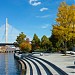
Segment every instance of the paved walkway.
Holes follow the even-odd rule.
[[[56,65],[62,69],[67,73],[70,75],[75,75],[75,67],[74,63],[75,59],[75,55],[71,55],[63,56],[63,54],[59,54],[57,53],[53,54],[49,53],[51,54],[44,53],[46,54],[43,54],[43,56],[40,56],[40,54],[33,54],[36,56],[47,60],[51,62]]]

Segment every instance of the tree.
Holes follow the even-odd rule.
[[[20,45],[20,47],[21,51],[26,52],[31,52],[31,50],[32,48],[30,43],[25,41],[26,42],[22,42]]]
[[[31,52],[32,47],[30,43],[29,38],[26,38],[26,36],[22,31],[19,35],[18,37],[17,35],[16,44],[15,42],[16,46],[18,46],[19,47],[21,51],[26,52]]]
[[[35,50],[40,48],[40,40],[36,34],[34,34],[32,41],[32,49]]]
[[[68,41],[75,38],[74,32],[75,33],[75,5],[71,5],[70,7],[69,5],[66,4],[65,2],[63,2],[60,4],[60,7],[58,8],[57,18],[56,18],[56,21],[58,24],[57,25],[59,25],[57,26],[63,34],[65,39],[66,39],[66,43]],[[58,27],[58,26],[60,26]],[[60,28],[59,27],[60,27]],[[61,28],[62,27],[62,28]]]
[[[66,28],[60,25],[61,26],[56,25],[54,27],[53,25],[53,29],[52,33],[54,34],[57,39],[58,37],[58,40],[62,40],[65,41],[63,40],[67,41],[71,39],[69,38],[71,37],[67,38],[68,37],[68,33],[70,28],[67,28],[66,26]]]
[[[50,39],[48,38],[44,35],[41,39],[41,46],[43,49],[47,50],[51,49],[49,48],[52,47],[52,43],[48,40]]]
[[[56,21],[59,25],[62,25],[66,27],[66,26],[68,23],[69,14],[68,16],[69,13],[69,6],[64,2],[62,2],[59,7],[58,10]]]
[[[26,36],[22,31],[19,35],[19,37],[18,35],[16,40],[18,45],[25,41]]]
[[[53,32],[51,36],[49,39],[52,43],[52,46],[55,47],[56,47],[56,43],[58,42],[58,37],[57,39],[55,35],[53,35]]]
[[[62,2],[59,7],[58,10],[56,21],[58,23],[54,25],[53,26],[52,34],[56,37],[54,38],[57,38],[59,42],[61,40],[60,44],[61,43],[64,43],[62,42],[67,43],[69,42],[67,41],[70,41],[74,39],[75,39],[75,5],[71,5],[71,6],[68,5],[64,2]],[[57,46],[59,43],[58,41]],[[67,47],[67,46],[66,45],[66,47]]]

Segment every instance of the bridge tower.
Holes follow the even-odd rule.
[[[5,30],[5,41],[7,44],[8,40],[8,19],[6,18]]]

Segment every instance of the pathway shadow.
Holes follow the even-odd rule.
[[[67,68],[70,68],[75,69],[75,66],[67,66]]]
[[[75,73],[75,72],[69,72],[71,73]]]

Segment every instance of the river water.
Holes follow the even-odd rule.
[[[21,73],[21,69],[19,69],[19,68],[18,65],[19,67],[18,63],[14,58],[14,54],[12,53],[0,53],[0,75],[23,75]]]

